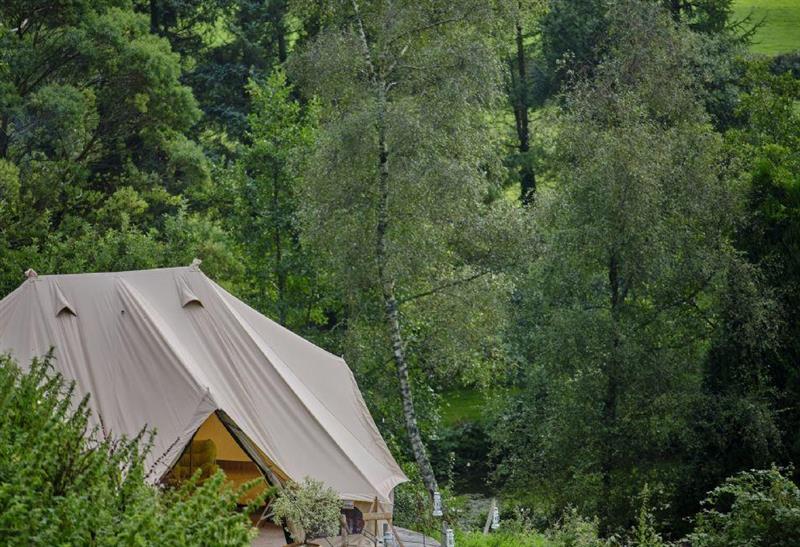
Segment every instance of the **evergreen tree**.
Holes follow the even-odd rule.
[[[206,236],[219,243],[227,237],[213,220],[191,209],[200,206],[212,189],[209,165],[200,147],[187,136],[201,115],[190,89],[180,83],[180,61],[166,40],[151,34],[147,17],[134,12],[129,2],[18,2],[5,2],[0,10],[0,157],[13,199],[4,208],[3,234],[0,240],[0,285],[6,293],[20,282],[21,272],[30,267],[50,272],[151,267],[194,254],[204,246],[211,271],[217,263],[223,272],[235,270],[237,258],[222,245],[205,245]],[[183,232],[179,250],[172,246],[168,227],[180,225]]]

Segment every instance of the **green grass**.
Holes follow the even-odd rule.
[[[527,534],[507,533],[493,533],[484,536],[481,532],[458,532],[456,544],[459,547],[552,547],[554,544],[546,539],[543,535],[532,533]]]
[[[742,19],[752,13],[752,23],[764,20],[761,27],[756,31],[753,44],[751,48],[753,52],[769,55],[774,55],[794,51],[800,49],[800,0],[734,0],[734,20]]]
[[[474,390],[461,389],[448,392],[444,394],[443,398],[446,403],[442,410],[442,418],[445,425],[450,426],[465,422],[477,422],[481,420],[485,412],[486,401],[484,396],[481,392]]]

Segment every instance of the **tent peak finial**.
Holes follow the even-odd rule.
[[[202,264],[202,260],[198,258],[194,258],[191,263],[190,267],[196,270],[199,270],[199,266]]]
[[[38,277],[37,273],[34,269],[30,268],[24,272],[26,279],[29,279]]]

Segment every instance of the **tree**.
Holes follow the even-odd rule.
[[[529,114],[534,101],[534,89],[537,85],[533,81],[538,68],[532,61],[529,41],[533,30],[537,27],[538,19],[544,11],[543,2],[536,0],[514,0],[507,7],[510,15],[509,20],[513,27],[513,48],[506,54],[508,67],[506,89],[514,116],[517,145],[517,155],[514,162],[519,171],[520,191],[520,199],[525,203],[530,203],[533,199],[536,189],[536,175],[530,148],[531,136]]]
[[[733,0],[662,0],[662,4],[667,8],[676,20],[685,20],[694,31],[706,33],[719,33],[724,31],[729,23],[732,13]]]
[[[539,257],[520,278],[517,311],[520,347],[530,362],[525,393],[512,407],[507,427],[497,428],[501,443],[507,449],[505,470],[522,485],[531,480],[541,485],[556,507],[575,502],[590,514],[600,513],[605,531],[629,525],[630,503],[646,481],[674,490],[673,473],[681,473],[680,441],[687,419],[685,409],[699,391],[705,349],[712,330],[714,305],[725,273],[735,261],[729,242],[736,210],[733,190],[721,181],[721,140],[708,124],[686,50],[695,38],[692,33],[674,24],[661,9],[646,2],[626,1],[609,9],[611,43],[592,78],[581,81],[564,99],[565,106],[558,121],[558,154],[554,161],[555,188],[537,197],[533,228],[541,239]]]
[[[14,166],[14,204],[4,208],[0,286],[5,293],[18,284],[21,271],[33,266],[50,272],[83,270],[150,267],[167,262],[173,254],[165,237],[168,222],[190,208],[205,209],[206,196],[211,192],[210,166],[199,145],[186,136],[201,115],[190,89],[180,83],[181,65],[167,41],[149,33],[148,17],[135,13],[127,2],[18,2],[4,2],[0,12],[0,159]],[[213,251],[227,255],[217,262],[228,268],[236,260],[227,249],[218,247]],[[182,249],[188,253],[200,250],[197,232],[184,238],[196,244]],[[183,225],[195,229],[215,222],[206,216],[202,222]],[[197,209],[183,218],[199,215]]]
[[[800,414],[795,403],[800,392],[800,311],[800,244],[800,175],[800,115],[795,107],[800,94],[800,80],[790,72],[774,73],[768,61],[759,60],[751,63],[743,83],[744,90],[737,113],[737,124],[725,134],[747,182],[746,200],[747,214],[738,235],[737,245],[763,274],[764,284],[770,292],[778,309],[773,323],[771,351],[761,356],[759,367],[765,374],[768,387],[774,391],[774,400],[779,421],[786,462],[796,461],[800,451],[800,444],[796,432],[800,424]]]
[[[293,533],[293,538],[299,543],[305,545],[308,540],[333,536],[338,531],[341,512],[341,501],[338,493],[321,482],[307,477],[300,483],[289,482],[278,491],[272,505],[275,523],[281,526],[283,522],[290,522],[298,531]]]
[[[297,223],[299,173],[303,162],[310,152],[316,123],[316,106],[312,103],[305,109],[291,96],[293,91],[283,71],[277,69],[262,85],[252,80],[248,86],[252,104],[248,118],[250,129],[247,136],[251,144],[245,147],[236,169],[237,187],[236,213],[233,218],[247,256],[247,275],[251,281],[253,294],[250,300],[260,310],[273,313],[281,324],[301,328],[321,319],[317,305],[320,297],[319,279],[314,281],[310,258],[301,246]]]
[[[305,94],[319,96],[324,114],[316,146],[305,173],[302,211],[304,234],[316,254],[325,260],[348,307],[347,321],[351,362],[371,361],[380,372],[392,361],[395,366],[406,433],[425,485],[432,494],[438,487],[420,432],[411,366],[416,362],[429,377],[456,375],[491,356],[493,339],[475,334],[494,330],[501,324],[494,312],[499,285],[492,275],[507,234],[492,222],[495,206],[485,205],[492,189],[487,176],[497,167],[491,132],[486,131],[485,111],[496,97],[497,63],[477,25],[490,15],[484,2],[419,3],[402,1],[370,2],[354,1],[334,14],[331,24],[297,57],[293,72]],[[497,250],[492,249],[491,235],[497,236]],[[515,212],[506,210],[509,224]]]
[[[607,23],[606,12],[609,4],[601,0],[551,0],[548,4],[548,8],[541,21],[541,51],[543,64],[546,68],[549,83],[543,95],[548,96],[555,94],[567,83],[576,77],[588,76],[603,54],[607,35]]]
[[[535,99],[544,101],[568,87],[577,79],[591,77],[597,65],[604,57],[613,38],[612,29],[617,12],[608,10],[613,3],[602,0],[550,0],[548,7],[540,22],[541,36],[541,82],[535,89]],[[730,22],[731,0],[649,0],[654,5],[659,5],[669,12],[677,23],[685,24],[695,31],[694,46],[682,52],[691,62],[687,65],[703,83],[704,94],[703,99],[715,125],[719,128],[725,127],[736,104],[738,89],[735,83],[741,75],[735,57],[744,53],[743,46],[749,37],[746,31],[742,36],[741,22],[737,24]]]
[[[246,139],[249,99],[246,87],[250,78],[260,82],[268,76],[273,67],[282,65],[287,60],[290,47],[291,23],[302,24],[298,17],[290,17],[289,1],[284,0],[137,0],[137,10],[148,15],[152,32],[169,40],[173,50],[181,55],[185,71],[183,79],[192,89],[205,115],[194,130],[202,137],[209,151],[233,160],[236,152],[230,148],[230,141]]]
[[[687,539],[699,547],[720,547],[734,545],[771,546],[787,546],[797,544],[800,539],[800,488],[783,474],[781,470],[773,467],[765,470],[750,470],[731,477],[712,491],[703,502],[703,509],[696,517],[696,528]]]

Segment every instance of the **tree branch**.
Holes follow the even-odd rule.
[[[446,289],[468,283],[493,272],[490,270],[485,270],[464,278],[445,283],[433,288],[414,295],[398,299],[398,304],[403,304],[424,297],[433,295]]]

